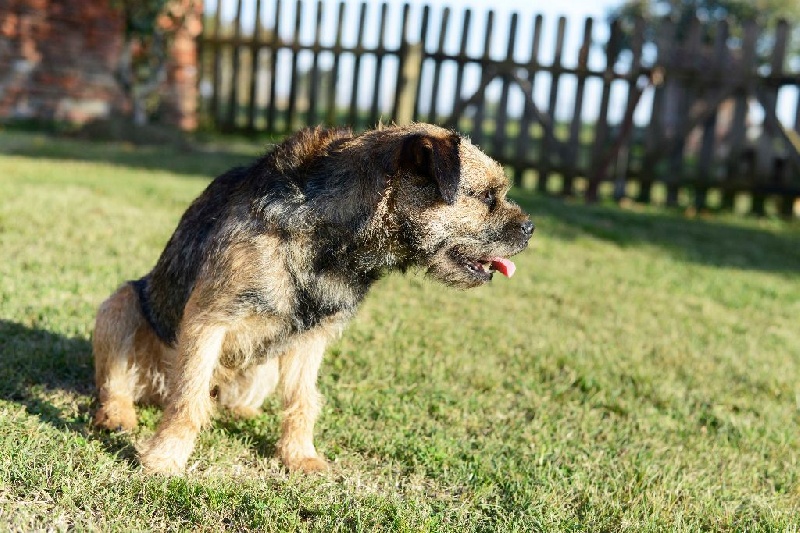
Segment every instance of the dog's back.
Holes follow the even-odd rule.
[[[152,271],[142,278],[133,282],[143,314],[160,339],[169,345],[174,345],[182,314],[196,280],[202,268],[213,267],[217,251],[230,245],[235,239],[246,239],[259,231],[280,231],[285,234],[309,224],[307,219],[312,216],[307,209],[302,209],[310,190],[326,187],[318,182],[327,178],[322,167],[315,173],[312,168],[328,155],[330,145],[352,137],[349,130],[310,128],[293,135],[249,167],[237,167],[216,178],[186,211]]]

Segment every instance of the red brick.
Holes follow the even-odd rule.
[[[0,118],[32,113],[40,119],[64,119],[80,122],[97,118],[94,114],[107,107],[124,113],[132,106],[115,81],[114,75],[123,45],[123,26],[120,12],[113,4],[113,0],[8,0],[0,3],[0,74]],[[177,47],[170,51],[170,62],[162,107],[169,123],[185,128],[192,128],[196,123],[196,46],[186,30],[179,29],[175,40]],[[202,14],[201,3],[192,4],[190,0],[173,0],[172,13],[186,13],[187,25],[195,36],[201,26]],[[184,17],[179,17],[168,21],[173,25]],[[18,69],[17,65],[26,66],[25,60],[30,68]]]

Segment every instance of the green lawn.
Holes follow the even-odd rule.
[[[439,287],[418,273],[392,276],[378,283],[344,337],[328,352],[319,384],[327,400],[317,430],[317,446],[333,463],[332,473],[319,477],[287,474],[273,456],[279,425],[276,402],[269,401],[264,416],[247,422],[222,417],[203,435],[184,478],[144,477],[136,462],[133,444],[151,434],[161,413],[155,408],[141,410],[143,425],[135,434],[111,434],[92,430],[93,376],[90,343],[95,308],[122,281],[140,276],[152,266],[185,207],[216,173],[253,156],[253,149],[205,153],[59,140],[33,134],[0,134],[0,530],[61,529],[165,529],[309,531],[782,531],[800,528],[800,224],[719,216],[690,220],[664,210],[572,205],[518,191],[514,195],[531,212],[538,228],[530,249],[518,257],[516,276],[467,293]]]

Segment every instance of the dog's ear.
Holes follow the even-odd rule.
[[[460,180],[460,165],[459,150],[460,138],[456,133],[443,137],[421,134],[413,134],[404,139],[403,143],[398,156],[397,167],[433,181],[437,186],[442,199],[451,206],[455,201]]]

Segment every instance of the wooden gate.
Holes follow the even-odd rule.
[[[222,131],[283,135],[309,124],[347,125],[357,130],[385,122],[426,121],[456,127],[511,170],[516,184],[555,194],[636,198],[641,201],[706,208],[747,209],[759,214],[773,210],[789,216],[800,192],[800,72],[787,72],[790,28],[785,22],[770,31],[773,44],[767,60],[759,52],[761,30],[752,23],[744,28],[740,46],[730,39],[728,23],[722,22],[713,30],[714,42],[704,40],[704,27],[696,19],[684,39],[678,39],[674,27],[664,23],[655,39],[646,43],[647,28],[640,20],[628,37],[630,46],[623,51],[621,26],[611,22],[600,63],[589,58],[597,49],[595,20],[585,19],[576,59],[565,47],[566,19],[557,20],[552,57],[542,58],[545,20],[531,14],[530,32],[519,32],[521,15],[513,13],[504,27],[507,38],[502,51],[491,50],[493,35],[499,31],[495,14],[489,11],[478,28],[476,12],[467,9],[457,14],[447,7],[437,12],[438,24],[431,24],[433,9],[381,4],[311,3],[274,0],[231,0],[231,16],[210,12],[202,38],[201,107],[209,124]],[[776,112],[780,92],[797,101],[793,125],[782,124]],[[313,17],[313,35],[300,35],[304,17]],[[467,71],[480,71],[477,87],[467,89]],[[482,53],[468,54],[470,42],[482,39]],[[510,104],[512,91],[522,95],[523,104],[516,109]],[[372,62],[372,80],[363,80],[364,61]],[[371,24],[377,28],[375,41],[367,44],[366,29]],[[323,27],[335,23],[335,35],[326,42]],[[344,38],[346,22],[358,20],[354,33]],[[569,99],[570,116],[557,112],[565,97]],[[396,42],[387,42],[393,25],[400,26]],[[286,8],[292,11],[291,24],[282,28]],[[573,91],[564,95],[562,80],[570,80]],[[760,108],[763,121],[754,121],[753,106]],[[254,25],[243,24],[248,6]],[[490,86],[499,87],[499,97],[490,96]],[[622,86],[625,98],[611,97]],[[521,59],[518,50],[523,44],[528,53]],[[449,86],[441,82],[450,68]]]

